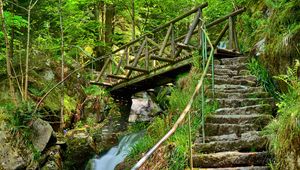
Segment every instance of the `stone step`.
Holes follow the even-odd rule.
[[[195,170],[269,170],[271,169],[267,166],[250,166],[246,167],[234,167],[218,168],[192,168]]]
[[[246,70],[247,68],[247,64],[245,63],[238,63],[234,65],[227,65],[215,64],[214,67],[216,69],[226,69],[239,71],[240,70]]]
[[[230,124],[226,123],[222,124],[217,123],[205,123],[205,135],[208,136],[216,136],[221,135],[232,134],[234,133],[238,135],[236,136],[240,136],[243,133],[250,131],[257,131],[262,129],[267,124],[260,124],[262,125],[254,124]]]
[[[236,135],[238,134],[233,133],[231,134],[224,135],[214,136],[206,136],[205,139],[205,143],[213,142],[216,141],[232,141],[237,140],[240,138]],[[203,138],[199,136],[201,135],[199,133],[194,143],[201,143],[203,142]]]
[[[217,109],[214,113],[214,115],[242,115],[259,114],[264,114],[262,113],[271,114],[272,112],[272,106],[269,104],[258,104],[260,105],[255,105],[242,107],[230,108],[221,108]]]
[[[215,68],[214,70],[214,74],[217,75],[222,75],[233,76],[237,76],[238,74],[238,70],[234,70],[223,68]],[[208,71],[207,77],[208,76],[210,77],[212,73],[212,71],[210,68]]]
[[[251,87],[243,85],[240,85],[228,84],[227,83],[225,84],[220,85],[216,84],[214,88],[215,88],[216,91],[225,91],[232,90],[229,92],[243,92],[247,91],[248,92],[263,91],[263,88],[261,87]]]
[[[233,76],[227,75],[214,75],[214,78],[222,79],[226,79],[231,78],[237,80],[243,80],[256,81],[257,79],[255,76],[251,75],[231,75]],[[207,74],[207,77],[211,78],[211,74]],[[229,83],[224,83],[227,84]]]
[[[196,168],[220,168],[225,167],[223,168],[230,167],[251,166],[264,166],[270,161],[270,157],[268,153],[266,152],[245,152],[243,153],[235,151],[233,152],[222,152],[210,154],[194,154],[193,157],[193,166]]]
[[[260,92],[264,92],[264,91],[262,87],[248,87],[244,89],[221,89],[215,88],[216,93],[217,92],[230,93],[247,93]]]
[[[212,115],[207,117],[206,120],[207,123],[217,123],[224,124],[222,123],[237,124],[243,124],[241,123],[249,124],[253,123],[254,124],[265,124],[269,123],[272,119],[273,118],[271,115],[263,114],[253,114],[249,115]]]
[[[229,140],[213,141],[206,143],[198,142],[200,143],[195,142],[193,148],[194,151],[198,153],[212,153],[216,152],[233,151],[265,151],[267,147],[268,140],[266,136],[261,136],[260,137],[259,132],[248,132],[241,134],[241,137],[237,139],[233,140]]]
[[[249,59],[249,57],[244,57],[245,56],[241,57],[227,58],[220,59],[222,60],[219,61],[221,61],[220,65],[235,65],[239,64],[243,63],[241,64],[246,64]]]
[[[270,97],[268,93],[266,92],[250,92],[246,93],[248,92],[242,93],[228,93],[221,91],[215,91],[215,97],[218,98],[266,98]],[[211,91],[206,95],[211,96],[212,96],[212,92]]]
[[[235,85],[241,85],[253,87],[257,87],[258,86],[258,82],[257,82],[255,78],[255,80],[251,80],[246,78],[240,78],[240,79],[228,77],[229,78],[222,77],[218,77],[218,76],[214,78],[214,81],[216,85],[228,84]],[[209,79],[211,79],[210,77]]]
[[[274,103],[273,99],[271,98],[236,98],[230,99],[232,98],[216,98],[215,100],[219,105],[220,108],[225,107],[237,108],[238,107],[250,106],[260,104],[270,104]],[[208,102],[212,102],[214,100],[212,99],[208,99]]]

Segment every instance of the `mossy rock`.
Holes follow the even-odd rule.
[[[75,129],[68,132],[67,132],[66,136],[66,140],[67,148],[63,155],[64,155],[64,169],[84,169],[85,164],[92,156],[96,154],[96,149],[95,144],[92,137],[88,134],[87,130],[83,128],[79,129]]]

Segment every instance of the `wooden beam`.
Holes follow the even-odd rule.
[[[191,45],[181,43],[178,43],[176,44],[184,49],[189,50],[197,50],[197,48]]]
[[[162,44],[162,46],[159,52],[159,56],[161,56],[163,52],[164,51],[169,38],[172,30],[173,29],[173,25],[172,23],[168,29],[167,33]]]
[[[224,36],[229,27],[229,26],[228,22],[223,29],[218,37],[214,43],[214,47],[216,47]]]
[[[175,61],[174,60],[167,58],[165,58],[157,56],[151,56],[150,60],[151,59],[152,60],[156,60],[160,61],[167,62],[171,63]]]
[[[90,81],[91,84],[98,85],[106,87],[112,87],[112,84],[107,82],[100,82]]]
[[[125,76],[119,75],[108,74],[107,77],[115,79],[121,79],[126,80],[129,79]]]
[[[146,37],[147,41],[159,49],[160,47],[160,45],[156,43],[156,42],[151,39],[147,37],[147,39]],[[170,52],[165,49],[162,51],[169,56],[171,57],[171,56]]]
[[[149,73],[149,71],[145,69],[135,67],[129,66],[125,66],[124,69],[136,71],[145,73]]]

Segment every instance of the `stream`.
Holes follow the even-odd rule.
[[[102,155],[97,156],[89,161],[87,166],[86,169],[87,170],[114,170],[114,169],[119,163],[123,162],[126,157],[130,152],[133,146],[138,139],[143,136],[143,132],[137,132],[139,133],[134,133],[124,136],[117,146],[112,147],[110,150]]]

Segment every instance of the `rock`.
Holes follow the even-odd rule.
[[[84,169],[84,165],[89,159],[90,158],[97,153],[95,144],[92,137],[89,134],[86,129],[75,129],[67,132],[66,137],[67,150],[64,153],[65,160],[64,161],[64,169]]]
[[[61,150],[61,149],[59,145],[55,145],[57,146],[54,146],[50,148],[49,149],[46,154],[48,157],[48,159],[44,166],[40,169],[43,170],[61,170],[62,168],[62,161],[61,152],[60,154]]]
[[[19,148],[14,146],[6,139],[10,136],[8,134],[3,131],[0,131],[0,169],[9,170],[22,169],[26,168],[27,164],[28,164],[27,160],[22,157],[20,153],[22,152],[18,149]]]
[[[193,156],[194,166],[195,167],[200,167],[204,168],[208,167],[211,168],[215,168],[219,167],[219,168],[223,167],[248,166],[257,166],[266,165],[270,160],[270,158],[267,152],[243,152],[245,153],[237,152],[218,152],[220,153],[208,154],[198,154]]]
[[[140,97],[138,98],[133,98],[132,100],[131,111],[129,117],[129,122],[133,123],[137,121],[142,122],[146,122],[151,121],[154,116],[163,111],[162,110],[156,103],[155,103],[151,100],[150,96],[146,95],[148,94],[144,92],[142,96],[139,92],[139,95],[134,95]]]
[[[32,126],[33,126],[33,132],[32,137],[31,139],[33,144],[35,148],[42,152],[44,150],[48,143],[53,133],[53,130],[51,126],[48,122],[44,121],[43,120],[39,118],[40,119],[35,120]]]

